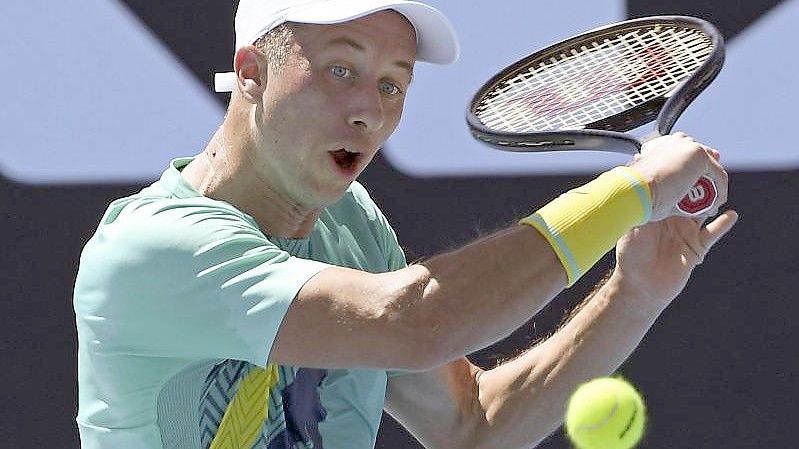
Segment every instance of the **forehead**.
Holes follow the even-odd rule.
[[[358,50],[383,55],[387,54],[414,62],[416,52],[416,35],[414,27],[402,14],[392,10],[387,10],[370,14],[366,16],[343,23],[326,25],[308,24],[294,24],[295,36],[299,42],[306,50],[313,49],[327,48],[331,45],[342,45],[354,47]]]

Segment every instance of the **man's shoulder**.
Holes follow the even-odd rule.
[[[347,191],[343,199],[329,209],[329,214],[323,216],[323,221],[330,220],[333,224],[342,225],[348,228],[356,235],[360,236],[360,244],[364,245],[366,236],[370,236],[381,252],[383,258],[387,265],[379,270],[395,270],[405,266],[405,260],[397,240],[395,231],[384,214],[369,194],[366,188],[359,183],[354,182]]]
[[[323,221],[327,219],[347,226],[353,229],[358,228],[363,231],[367,231],[381,240],[385,240],[385,236],[394,236],[394,231],[386,216],[369,194],[366,188],[355,181],[349,188],[342,199],[328,209],[328,214],[323,216]]]
[[[332,208],[334,212],[351,212],[356,211],[363,214],[370,220],[374,220],[382,217],[382,212],[363,185],[355,180],[350,186],[341,200],[335,204]]]
[[[202,196],[183,198],[164,194],[150,186],[135,194],[112,201],[109,205],[100,223],[100,227],[111,225],[120,225],[130,221],[139,222],[143,220],[173,221],[179,223],[185,218],[191,216],[199,217],[216,216],[226,216],[230,219],[237,220],[254,226],[254,220],[227,202],[216,200]],[[185,224],[191,223],[190,219]]]
[[[82,263],[92,259],[107,259],[109,254],[117,253],[138,255],[144,258],[155,255],[182,253],[191,254],[196,258],[198,249],[205,246],[231,247],[224,242],[247,240],[252,245],[266,245],[268,241],[251,217],[227,203],[204,197],[179,198],[154,194],[145,189],[139,193],[113,201],[106,210],[93,236],[87,243],[83,251]]]

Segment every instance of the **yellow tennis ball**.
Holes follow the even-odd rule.
[[[638,443],[644,432],[646,417],[643,399],[633,386],[621,378],[604,377],[594,379],[581,385],[573,394],[568,403],[565,421],[566,431],[572,442],[580,449],[630,449]]]

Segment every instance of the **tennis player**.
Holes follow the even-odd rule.
[[[174,159],[158,181],[134,195],[112,202],[82,254],[74,295],[79,341],[79,431],[84,449],[199,448],[371,449],[374,445],[384,408],[428,448],[531,448],[559,425],[568,393],[582,380],[612,372],[628,356],[660,313],[680,293],[694,268],[737,219],[730,210],[703,226],[699,220],[673,217],[674,205],[703,173],[711,175],[718,186],[720,206],[726,199],[727,179],[716,152],[679,133],[654,140],[631,166],[616,168],[564,195],[507,229],[409,267],[389,222],[356,179],[398,125],[416,61],[444,64],[456,60],[459,45],[448,21],[437,10],[420,3],[396,0],[241,0],[236,16],[235,72],[219,77],[218,89],[233,91],[229,109],[221,127],[198,157]],[[488,371],[474,366],[463,356],[508,336],[589,268],[617,243],[617,264],[611,275],[556,334],[519,357]]]

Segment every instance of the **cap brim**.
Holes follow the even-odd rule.
[[[350,21],[382,10],[395,10],[407,18],[415,28],[417,36],[417,60],[439,64],[448,64],[456,61],[459,55],[459,46],[457,37],[451,24],[445,16],[435,8],[422,3],[410,1],[350,0],[329,0],[322,2],[316,2],[300,8],[292,9],[286,16],[286,21],[291,22],[322,24],[332,24]]]

